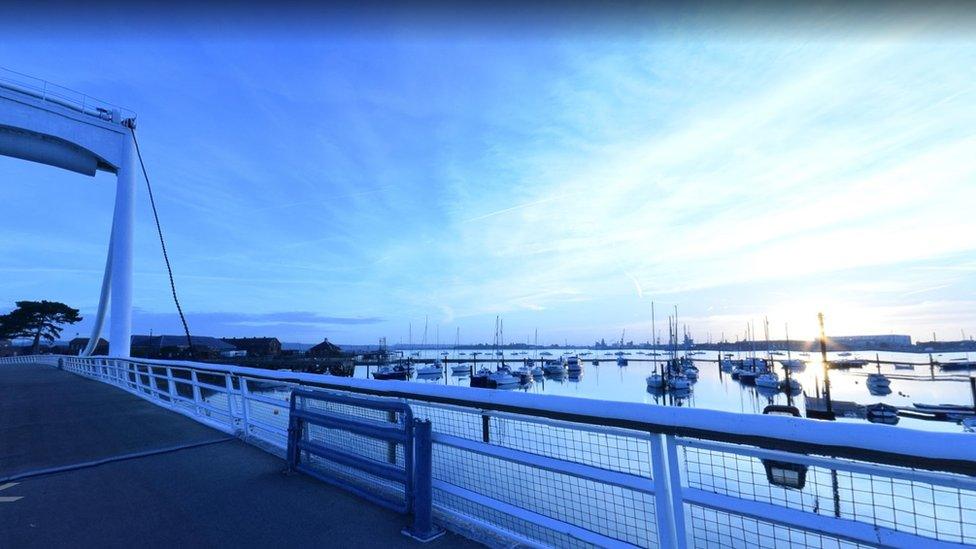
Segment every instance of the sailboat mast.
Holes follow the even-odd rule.
[[[656,362],[657,355],[655,341],[656,328],[655,323],[655,312],[654,303],[653,300],[651,304],[652,322],[651,347],[653,367],[656,372],[657,367]]]
[[[767,360],[771,362],[771,353],[769,335],[769,324],[768,317],[764,317],[764,334],[766,346],[767,356]]]
[[[677,305],[674,305],[674,328],[673,333],[674,343],[673,341],[674,349],[674,356],[677,357],[678,347],[678,337],[677,333],[678,327],[678,309]]]
[[[786,338],[787,354],[788,360],[792,365],[791,358],[791,346],[789,334],[788,329],[788,323],[786,323],[785,326],[785,334]]]
[[[752,322],[750,330],[751,352],[753,361],[755,362],[756,355],[755,340],[755,335],[754,320]]]
[[[657,329],[654,325],[654,303],[652,300],[651,305],[651,348],[652,354],[654,350],[654,347],[656,343],[654,335],[657,334]],[[656,357],[655,353],[650,355]]]

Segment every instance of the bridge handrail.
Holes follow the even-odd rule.
[[[135,118],[136,114],[133,110],[119,106],[57,84],[0,66],[0,87],[48,102],[88,115],[96,117],[103,120],[117,122],[130,118]],[[112,115],[117,112],[120,120],[114,120]]]
[[[976,447],[970,434],[931,432],[879,424],[852,424],[783,416],[746,414],[704,409],[671,407],[557,395],[547,395],[487,389],[421,384],[406,381],[359,379],[320,374],[285,372],[249,367],[187,361],[129,358],[128,362],[146,365],[177,366],[223,374],[231,374],[271,381],[302,384],[375,396],[411,399],[446,405],[456,405],[586,424],[762,447],[767,449],[876,462],[884,464],[976,476]]]
[[[736,543],[759,544],[759,536],[769,540],[790,539],[806,546],[835,546],[840,539],[870,546],[962,547],[976,543],[976,527],[966,516],[976,503],[976,477],[972,476],[971,435],[927,432],[871,425],[855,425],[778,417],[747,416],[693,409],[664,410],[656,406],[400,382],[353,379],[196,362],[45,355],[0,359],[2,364],[45,364],[110,384],[281,455],[287,446],[290,398],[296,388],[313,387],[340,395],[371,395],[408,403],[416,416],[432,422],[434,511],[443,523],[529,545],[650,546],[684,547]],[[341,446],[377,461],[400,459],[387,448],[364,445],[347,436]],[[349,479],[371,493],[382,494],[389,487],[368,475]],[[876,438],[901,439],[911,436],[915,443],[880,441],[886,452],[864,452]],[[786,433],[800,441],[789,443],[810,451],[773,448]],[[731,421],[727,432],[707,421]],[[926,460],[919,444],[939,457]],[[913,452],[897,458],[898,449]]]

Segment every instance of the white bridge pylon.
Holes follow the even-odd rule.
[[[109,340],[109,355],[113,357],[130,357],[133,264],[134,203],[137,172],[137,161],[132,132],[135,126],[135,114],[120,108],[106,105],[84,95],[0,67],[0,155],[36,162],[91,176],[98,170],[116,174],[117,184],[113,220],[99,304],[90,340],[82,355],[87,356],[93,352],[101,334],[107,308],[111,304]]]

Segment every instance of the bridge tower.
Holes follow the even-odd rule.
[[[133,291],[133,239],[135,190],[138,171],[138,161],[134,144],[135,113],[99,101],[85,95],[38,79],[0,68],[0,154],[64,169],[92,177],[98,170],[116,174],[117,182],[113,221],[99,304],[88,346],[82,354],[87,355],[93,351],[102,331],[107,308],[110,302],[109,356],[122,358],[130,356],[131,314]]]

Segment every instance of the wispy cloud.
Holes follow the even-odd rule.
[[[590,338],[600,331],[636,330],[648,320],[647,301],[679,301],[687,318],[713,333],[740,331],[742,320],[773,313],[792,324],[807,322],[811,309],[828,306],[847,312],[844,329],[867,331],[912,330],[922,333],[976,321],[959,306],[976,292],[973,276],[976,184],[972,67],[976,65],[976,43],[969,37],[938,43],[910,28],[878,29],[870,41],[808,29],[803,39],[739,40],[716,28],[679,27],[613,40],[442,43],[435,40],[350,40],[280,44],[202,42],[197,49],[138,43],[111,57],[127,69],[125,104],[139,105],[143,136],[179,287],[189,310],[251,312],[190,314],[200,329],[223,333],[281,331],[313,340],[333,331],[358,342],[402,335],[411,321],[433,315],[473,336],[491,330],[494,315],[503,314],[514,331],[540,326],[548,337]],[[49,294],[88,307],[97,295],[114,187],[111,178],[99,177],[92,188],[37,167],[0,158],[0,179],[31,184],[9,186],[0,209],[0,289],[8,300]],[[137,304],[144,308],[143,326],[172,326],[172,307],[148,211],[141,196],[137,232]],[[72,66],[106,58],[100,45],[71,46],[7,48],[46,74],[82,74]],[[186,133],[185,113],[207,113]],[[166,59],[154,68],[131,59]],[[35,208],[39,195],[60,197]],[[107,82],[91,93],[116,91]]]

